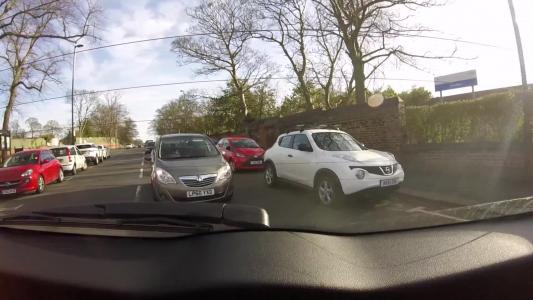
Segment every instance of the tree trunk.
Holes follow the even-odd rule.
[[[237,91],[239,95],[240,100],[241,100],[242,107],[245,118],[247,118],[249,114],[248,109],[247,102],[246,104],[246,99],[243,87],[241,85],[237,84],[236,85]]]
[[[314,110],[313,109],[313,105],[311,101],[311,97],[307,83],[305,80],[305,79],[302,74],[298,74],[298,79],[300,86],[301,92],[302,90],[302,95],[304,98],[305,103],[305,107],[306,111]]]
[[[326,108],[326,109],[330,110],[331,109],[330,98],[330,88],[328,87],[327,86],[324,90],[324,100]]]
[[[16,96],[17,91],[16,86],[12,85],[11,86],[9,90],[9,96],[7,105],[5,109],[3,123],[3,130],[5,131],[9,130],[9,125],[10,119],[14,104],[15,104]],[[6,149],[2,151],[2,162],[5,162],[7,158],[7,149]]]
[[[360,59],[356,59],[352,61],[354,69],[353,68],[355,83],[356,104],[365,104],[366,102],[365,77],[364,69],[364,65],[363,63]]]

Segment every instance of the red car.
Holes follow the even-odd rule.
[[[63,182],[64,176],[61,165],[49,150],[29,150],[16,153],[8,159],[0,170],[0,194],[5,195],[27,193],[32,192],[41,193],[45,190],[45,185],[54,182]]]
[[[245,137],[227,137],[221,139],[217,144],[218,148],[230,165],[233,171],[240,170],[261,170],[264,168],[263,157],[265,150],[260,147],[253,139]]]

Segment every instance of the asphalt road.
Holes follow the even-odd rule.
[[[285,183],[273,188],[266,187],[263,181],[262,172],[240,172],[235,174],[233,203],[253,205],[261,207],[268,211],[272,228],[298,228],[310,230],[343,231],[355,232],[387,230],[461,221],[456,218],[439,212],[452,206],[396,193],[388,197],[377,194],[351,196],[344,204],[333,207],[327,207],[319,203],[312,192]],[[17,210],[36,210],[44,208],[85,204],[138,201],[153,201],[152,192],[149,182],[150,170],[151,166],[143,161],[143,153],[141,149],[115,150],[112,157],[97,166],[93,166],[75,176],[67,176],[64,183],[47,185],[45,193],[37,195],[27,195],[0,199],[0,213],[5,214]]]

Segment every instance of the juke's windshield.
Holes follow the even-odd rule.
[[[319,132],[312,134],[313,139],[319,148],[323,150],[330,151],[358,151],[362,150],[358,142],[349,135],[344,133],[332,132]]]

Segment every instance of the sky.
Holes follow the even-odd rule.
[[[430,35],[473,42],[485,45],[428,39],[406,39],[397,41],[414,53],[450,54],[455,48],[457,59],[441,60],[422,60],[417,62],[418,69],[393,63],[385,65],[378,79],[368,82],[371,89],[389,86],[398,91],[407,90],[414,86],[422,86],[434,92],[434,77],[473,69],[477,70],[478,84],[475,89],[482,90],[521,84],[520,70],[514,35],[507,0],[448,0],[446,5],[415,11],[412,21],[436,31]],[[76,57],[75,89],[102,90],[150,84],[196,81],[210,79],[228,79],[227,75],[222,73],[208,76],[194,75],[195,65],[180,66],[174,53],[170,51],[171,39],[119,46],[96,50],[87,50],[94,47],[143,39],[185,34],[191,21],[186,13],[186,8],[192,6],[194,1],[158,0],[133,0],[129,1],[107,0],[102,2],[104,11],[101,36],[102,40],[96,43],[88,40],[82,40],[83,47]],[[223,82],[184,84],[121,91],[121,101],[127,108],[132,118],[137,121],[140,139],[154,138],[146,121],[153,119],[156,110],[185,91],[191,89],[199,89],[211,94],[218,94],[224,86]],[[36,117],[43,124],[52,119],[66,125],[70,125],[70,105],[63,99],[18,106],[13,118],[23,121],[29,117]],[[533,11],[533,0],[514,0],[517,17],[522,37],[527,71],[530,79],[529,83],[533,82],[533,18],[528,18],[527,13]],[[61,69],[61,85],[49,85],[40,95],[22,94],[20,101],[40,99],[64,95],[70,87],[72,63],[65,63]],[[282,68],[288,64],[274,45],[262,45],[261,50],[268,55],[273,62],[281,67],[283,75],[291,74]],[[289,93],[292,86],[289,81],[272,82],[279,98]],[[470,87],[444,92],[445,95],[469,92]]]

